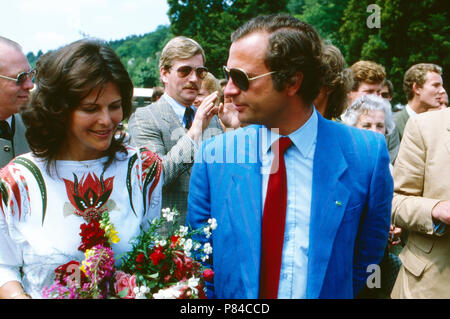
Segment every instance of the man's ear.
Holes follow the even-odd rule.
[[[299,72],[297,72],[297,73],[293,75],[287,83],[286,86],[286,88],[288,96],[292,96],[296,95],[302,84],[303,80],[303,73]]]
[[[420,91],[421,87],[419,86],[417,82],[413,82],[412,89],[415,95],[420,95]]]
[[[161,66],[160,69],[160,78],[162,82],[164,85],[165,87],[168,81],[167,77],[169,72],[171,72],[164,68],[164,66]]]

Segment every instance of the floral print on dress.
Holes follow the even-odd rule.
[[[114,177],[111,177],[104,180],[103,174],[98,178],[95,173],[90,172],[82,177],[79,182],[77,175],[73,174],[75,180],[71,181],[63,178],[65,185],[68,198],[73,207],[75,214],[83,217],[88,223],[92,220],[100,220],[103,212],[109,209],[105,206],[112,192]]]

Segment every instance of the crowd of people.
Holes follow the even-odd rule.
[[[0,36],[0,153],[0,298],[42,298],[41,289],[54,280],[54,269],[65,262],[82,258],[78,249],[80,224],[96,218],[106,211],[122,237],[114,252],[122,253],[130,249],[130,240],[166,207],[179,210],[179,221],[195,229],[214,217],[218,225],[212,237],[200,239],[212,244],[214,281],[208,284],[207,295],[211,298],[273,299],[318,298],[450,298],[446,284],[450,277],[447,225],[450,221],[450,170],[445,163],[450,155],[450,146],[446,136],[450,127],[450,114],[440,66],[430,63],[413,64],[405,73],[403,86],[408,102],[400,111],[392,106],[393,88],[382,65],[373,61],[358,61],[349,67],[338,48],[320,38],[314,27],[289,15],[277,14],[253,18],[233,32],[227,61],[223,67],[224,79],[216,79],[205,66],[207,56],[199,43],[188,37],[176,36],[162,50],[159,62],[160,77],[163,87],[157,88],[151,104],[132,110],[133,85],[117,54],[103,42],[91,39],[79,40],[39,57],[35,70],[31,68],[19,44]],[[120,128],[123,122],[128,122],[127,131]]]

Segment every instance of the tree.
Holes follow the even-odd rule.
[[[217,77],[222,78],[222,67],[226,62],[228,55],[228,50],[231,43],[230,39],[231,33],[248,20],[258,15],[263,14],[286,12],[287,0],[275,1],[250,0],[168,0],[169,10],[168,14],[171,22],[171,30],[174,35],[183,35],[195,39],[204,49],[206,56],[206,67]]]
[[[344,48],[339,32],[339,30],[342,25],[342,19],[344,11],[346,8],[349,0],[335,0],[331,1],[325,0],[290,0],[287,6],[290,13],[300,20],[304,21],[314,26],[322,38],[329,40],[334,45],[343,50]]]
[[[412,64],[424,62],[434,63],[444,67],[444,85],[448,85],[449,78],[447,71],[450,65],[450,58],[448,54],[450,50],[450,28],[448,24],[449,12],[444,10],[445,4],[443,0],[429,0],[421,2],[414,2],[406,0],[377,0],[376,4],[380,8],[381,20],[381,27],[370,29],[367,25],[367,19],[371,13],[367,13],[367,7],[373,0],[350,0],[343,17],[344,23],[340,31],[342,41],[345,45],[346,59],[350,64],[362,59],[371,60],[381,64],[386,68],[387,76],[394,84],[394,100],[406,103],[406,99],[402,90],[403,75]]]
[[[135,87],[152,87],[160,85],[158,62],[161,51],[165,44],[173,37],[168,26],[159,26],[155,31],[141,36],[131,36],[124,39],[110,42],[110,45],[120,57],[122,62],[125,66]]]

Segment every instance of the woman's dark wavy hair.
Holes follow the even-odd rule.
[[[231,41],[234,42],[254,32],[267,32],[270,34],[269,39],[269,46],[266,55],[265,62],[270,71],[277,71],[272,76],[275,89],[279,91],[283,90],[287,84],[291,83],[295,75],[300,71],[303,75],[303,81],[297,93],[303,100],[307,104],[312,103],[318,94],[321,86],[326,68],[322,59],[322,46],[320,37],[316,30],[310,25],[295,18],[287,14],[276,14],[256,17],[244,24],[231,35]]]
[[[41,56],[37,62],[36,89],[33,93],[29,103],[22,111],[23,120],[27,128],[26,137],[33,153],[38,157],[44,158],[47,162],[47,171],[51,172],[51,166],[55,164],[56,158],[67,138],[67,128],[70,116],[74,109],[80,105],[81,101],[95,89],[103,86],[109,82],[116,84],[120,92],[122,100],[123,119],[128,119],[132,110],[133,85],[127,71],[114,51],[101,41],[90,39],[83,39]],[[122,134],[118,139],[115,135],[107,152],[108,159],[105,165],[105,169],[111,164],[115,157],[117,152],[127,152],[123,141],[126,135]]]

